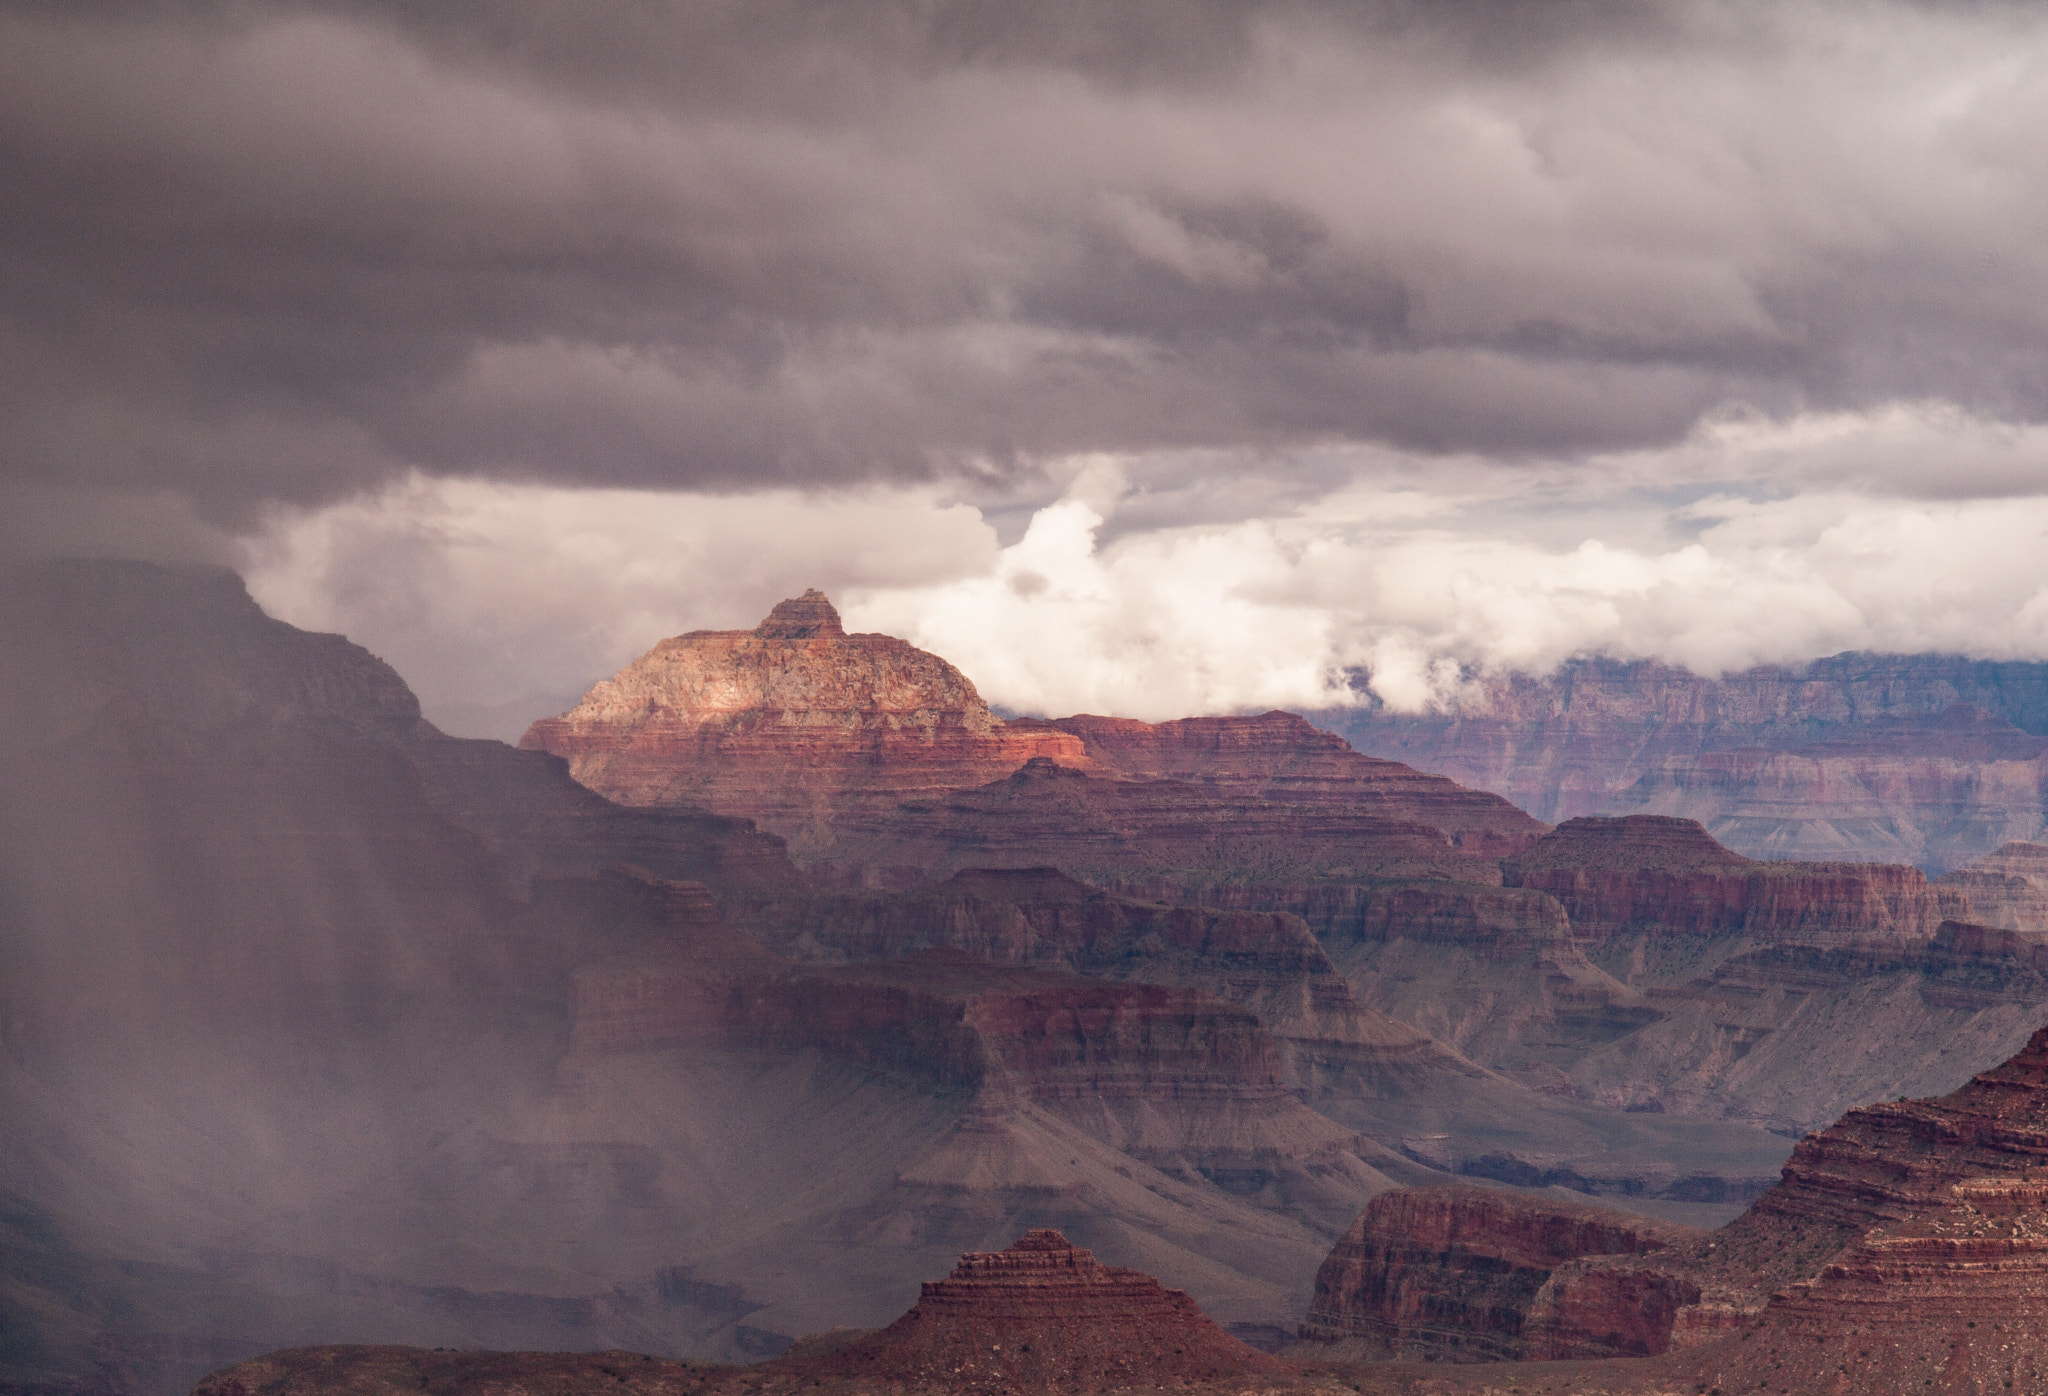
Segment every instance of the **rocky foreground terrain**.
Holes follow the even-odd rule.
[[[194,1396],[302,1396],[332,1392],[727,1392],[1341,1391],[1399,1393],[1845,1393],[1989,1393],[2041,1391],[2048,1375],[2048,1087],[2048,1028],[2017,1056],[1944,1097],[1861,1109],[1801,1143],[1779,1183],[1730,1226],[1707,1233],[1600,1208],[1490,1189],[1433,1187],[1389,1192],[1374,1201],[1324,1261],[1299,1342],[1279,1359],[1232,1340],[1185,1296],[1131,1270],[1107,1268],[1051,1230],[1031,1231],[1004,1252],[972,1254],[886,1329],[826,1331],[759,1367],[723,1369],[621,1354],[449,1354],[385,1348],[323,1348],[275,1353],[207,1377]]]

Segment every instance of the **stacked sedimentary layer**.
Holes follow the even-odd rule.
[[[1933,886],[1917,868],[1886,864],[1758,863],[1719,845],[1695,820],[1642,816],[1570,819],[1524,853],[1502,863],[1506,884],[1546,892],[1562,903],[1580,939],[1598,939],[1632,930],[1691,935],[1741,933],[1762,939],[1825,943],[1861,936],[1929,937],[1944,918],[1968,911],[1966,899]]]
[[[2048,935],[2048,844],[2013,841],[1962,868],[1935,879],[1937,887],[1963,895],[1969,902],[1971,919],[1987,925]]]
[[[1232,1375],[1286,1372],[1288,1364],[1247,1346],[1214,1324],[1189,1297],[1138,1271],[1101,1265],[1089,1251],[1072,1246],[1058,1230],[1033,1230],[1002,1252],[968,1253],[947,1280],[925,1283],[919,1303],[889,1327],[816,1361],[821,1374],[944,1386],[952,1390],[1029,1389],[1091,1390],[1204,1381]]]
[[[535,723],[520,744],[564,756],[577,780],[615,801],[632,806],[692,804],[751,819],[806,846],[841,803],[870,796],[894,800],[986,783],[1038,755],[1071,762],[1083,761],[1080,740],[1060,731],[1011,729],[991,712],[968,679],[947,662],[891,636],[845,633],[834,609],[820,592],[780,603],[754,631],[693,632],[664,641],[615,677],[597,684],[569,714]]]
[[[1629,811],[1695,817],[1731,847],[1762,857],[1880,860],[1950,868],[2010,840],[2039,838],[2042,825],[2043,732],[2048,732],[2048,665],[1965,660],[1954,656],[1845,654],[1794,669],[1766,667],[1710,680],[1654,661],[1574,660],[1544,679],[1515,674],[1475,680],[1449,710],[1407,715],[1366,707],[1326,713],[1322,721],[1364,751],[1394,758],[1506,796],[1544,820]]]
[[[1911,1389],[1966,1390],[1989,1370],[1999,1382],[2040,1380],[2048,1354],[2029,1331],[2048,1298],[2048,1028],[2010,1060],[1943,1097],[1866,1106],[1800,1142],[1777,1184],[1731,1225],[1711,1233],[1647,1235],[1614,1221],[1594,1224],[1545,1200],[1497,1200],[1449,1188],[1377,1197],[1325,1265],[1304,1336],[1329,1341],[1364,1337],[1392,1354],[1556,1358],[1694,1350],[1703,1380],[1718,1381],[1746,1353],[1785,1373],[1794,1390],[1888,1391],[1909,1370]]]
[[[1271,802],[1339,805],[1390,821],[1425,824],[1444,830],[1460,851],[1479,857],[1504,857],[1527,847],[1545,832],[1544,826],[1502,798],[1396,762],[1365,756],[1335,735],[1318,730],[1298,715],[1276,711],[1257,716],[1188,718],[1154,724],[1127,719],[1083,715],[1037,724],[1073,734],[1082,740],[1093,770],[1127,779],[1191,781],[1219,794]]]
[[[1498,881],[1493,863],[1461,853],[1437,826],[1388,820],[1340,806],[1282,804],[1213,793],[1199,784],[1166,780],[1132,781],[1107,778],[1038,757],[997,781],[926,802],[842,811],[836,822],[836,840],[821,854],[820,873],[906,884],[966,868],[1050,865],[1131,894],[1207,901],[1218,887],[1256,887],[1263,898],[1300,886],[1387,876]]]
[[[1654,1353],[1665,1348],[1671,1316],[1669,1304],[1645,1303],[1643,1293],[1618,1295],[1608,1304],[1538,1305],[1552,1274],[1567,1262],[1589,1255],[1635,1255],[1659,1251],[1697,1235],[1688,1228],[1656,1222],[1637,1215],[1496,1189],[1437,1187],[1395,1191],[1376,1198],[1332,1251],[1317,1276],[1314,1299],[1299,1335],[1304,1339],[1343,1346],[1335,1352],[1368,1357],[1468,1361]]]
[[[1495,858],[1529,846],[1545,829],[1507,801],[1392,762],[1366,758],[1292,714],[1193,719],[1154,725],[1104,718],[1004,722],[993,714],[966,677],[942,659],[889,636],[846,633],[827,598],[815,591],[781,603],[754,631],[698,631],[669,639],[590,692],[570,713],[533,724],[520,745],[564,756],[577,780],[623,805],[698,805],[729,816],[747,817],[790,839],[799,857],[847,862],[849,850],[826,854],[844,814],[861,810],[868,835],[898,803],[988,784],[1036,757],[1122,782],[1191,782],[1212,806],[1340,807],[1352,819],[1429,830],[1432,840],[1470,858]],[[1184,822],[1185,793],[1151,814],[1155,823]]]

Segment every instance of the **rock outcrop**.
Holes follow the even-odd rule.
[[[783,602],[753,631],[698,631],[667,639],[615,676],[596,685],[570,713],[533,724],[519,745],[564,756],[575,779],[619,804],[637,807],[688,804],[750,819],[792,840],[800,854],[829,839],[833,818],[844,805],[922,798],[1000,778],[1035,756],[1073,764],[1085,761],[1079,739],[1056,730],[1012,727],[993,714],[968,679],[946,661],[890,636],[846,633],[829,601],[816,590]]]
[[[836,838],[812,867],[826,879],[905,886],[973,867],[1055,866],[1095,884],[1137,895],[1204,903],[1215,886],[1283,887],[1384,877],[1455,877],[1482,881],[1495,874],[1493,864],[1459,852],[1435,826],[1396,822],[1334,806],[1281,804],[1217,794],[1187,781],[1109,779],[1038,757],[1000,780],[924,802],[840,814]]]
[[[2048,1371],[2048,1345],[2034,1321],[2048,1296],[2048,1028],[2009,1060],[1940,1098],[1864,1106],[1799,1144],[1778,1183],[1732,1224],[1707,1234],[1672,1227],[1652,1236],[1626,1217],[1588,1218],[1581,1208],[1559,1213],[1548,1199],[1498,1198],[1462,1189],[1410,1189],[1377,1197],[1325,1264],[1299,1354],[1411,1354],[1458,1358],[1580,1358],[1641,1353],[1652,1359],[1557,1369],[1544,1383],[1558,1391],[1638,1392],[1748,1387],[1852,1393],[2032,1389]],[[1476,1378],[1441,1382],[1441,1391],[1500,1389]]]
[[[2035,839],[2043,829],[2042,738],[2048,731],[2048,665],[1927,655],[1844,654],[1796,668],[1766,666],[1710,680],[1654,661],[1573,660],[1546,678],[1513,675],[1474,679],[1445,711],[1400,715],[1372,705],[1317,714],[1317,720],[1364,752],[1402,761],[1505,796],[1542,820],[1643,812],[1695,818],[1737,851],[1760,857],[1912,863],[1933,869],[1955,867],[2012,839]]]
[[[416,1390],[515,1391],[561,1396],[601,1389],[637,1396],[735,1396],[742,1392],[1008,1392],[1094,1393],[1164,1389],[1229,1390],[1248,1381],[1292,1387],[1299,1375],[1293,1364],[1246,1345],[1222,1329],[1182,1290],[1168,1288],[1139,1270],[1104,1265],[1053,1228],[1030,1229],[1003,1251],[965,1253],[947,1279],[925,1282],[915,1306],[880,1331],[836,1330],[799,1343],[784,1357],[746,1369],[667,1361],[632,1353],[453,1352],[384,1347],[301,1348],[270,1353],[218,1371],[199,1383],[192,1396],[308,1396],[342,1389],[365,1396],[395,1396]]]
[[[1004,721],[993,714],[966,677],[944,660],[887,635],[847,635],[827,598],[813,591],[780,604],[754,631],[694,632],[663,641],[562,716],[534,723],[520,745],[562,755],[579,781],[622,805],[640,807],[688,804],[748,819],[789,838],[801,860],[846,863],[846,835],[868,831],[899,802],[916,803],[999,779],[1035,757],[1124,782],[1172,781],[1195,786],[1225,806],[1307,805],[1388,824],[1430,829],[1465,858],[1492,859],[1527,847],[1545,828],[1502,798],[1388,761],[1367,758],[1293,714],[1191,719],[1155,725],[1103,717]]]
[[[1742,935],[1765,941],[1823,944],[1876,936],[1925,939],[1950,915],[1968,912],[1966,899],[1933,886],[1918,868],[1870,863],[1759,863],[1721,846],[1697,821],[1648,815],[1570,819],[1530,849],[1502,863],[1505,884],[1547,892],[1563,905],[1579,940],[1597,940],[1637,931],[1660,935]]]
[[[574,1024],[565,1072],[580,1078],[613,1057],[703,1047],[794,1053],[815,1051],[920,1082],[923,1089],[958,1095],[966,1111],[966,1132],[908,1174],[932,1184],[1033,1180],[1032,1186],[1078,1187],[1087,1170],[1028,1141],[1036,1122],[1050,1121],[1169,1174],[1218,1183],[1241,1195],[1276,1187],[1291,1194],[1291,1208],[1334,1231],[1348,1203],[1388,1183],[1358,1156],[1371,1146],[1301,1104],[1283,1082],[1279,1045],[1255,1015],[1188,986],[1104,981],[1061,970],[992,964],[950,947],[839,966],[793,966],[724,928],[705,888],[621,876],[596,920],[612,953],[575,971]],[[644,928],[628,944],[618,928],[636,922]]]
[[[1465,1187],[1408,1188],[1377,1197],[1330,1253],[1316,1278],[1315,1296],[1299,1334],[1305,1342],[1299,1352],[1329,1360],[1421,1359],[1463,1362],[1654,1354],[1668,1347],[1671,1313],[1643,1303],[1644,1293],[1616,1294],[1608,1305],[1588,1305],[1582,1290],[1561,1308],[1546,1288],[1553,1272],[1578,1257],[1649,1254],[1697,1237],[1692,1229],[1613,1210],[1496,1189]]]
[[[1935,887],[1966,899],[1972,922],[2048,935],[2048,845],[2016,841],[2004,844],[1990,854],[1935,879]]]
[[[1158,723],[1086,715],[1015,726],[1046,726],[1078,736],[1095,771],[1135,780],[1175,780],[1197,784],[1222,795],[1268,802],[1334,805],[1395,822],[1429,825],[1445,832],[1456,849],[1477,857],[1503,857],[1522,850],[1546,832],[1545,827],[1505,799],[1396,762],[1364,756],[1337,736],[1319,730],[1299,715],[1275,711],[1258,716],[1190,718]]]
[[[753,934],[780,954],[807,960],[880,960],[945,946],[997,964],[1059,967],[1101,978],[1188,986],[1252,1010],[1279,1042],[1285,1075],[1292,1086],[1345,1074],[1359,1091],[1385,1090],[1395,1080],[1434,1070],[1468,1074],[1475,1070],[1413,1028],[1363,1008],[1302,920],[1286,913],[1226,911],[1206,907],[1172,906],[1122,897],[1082,884],[1053,868],[967,869],[945,882],[903,894],[845,891],[758,902],[741,913]]]
[[[1150,1388],[1285,1373],[1289,1365],[1234,1338],[1212,1322],[1188,1296],[1134,1270],[1104,1266],[1057,1231],[1039,1228],[1000,1252],[968,1253],[946,1280],[925,1283],[918,1304],[888,1327],[806,1365],[835,1376],[970,1392]]]

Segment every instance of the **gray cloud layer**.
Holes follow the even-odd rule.
[[[2033,7],[1880,4],[1546,4],[954,3],[392,4],[11,4],[0,17],[0,371],[7,482],[172,491],[231,528],[271,501],[326,501],[416,471],[562,483],[722,489],[1029,475],[1043,459],[1085,450],[1272,450],[1351,440],[1486,459],[1577,458],[1681,441],[1704,414],[1738,402],[1771,415],[1939,399],[1990,421],[2040,422],[2048,399],[2048,24]],[[1921,492],[1957,489],[1926,462],[1828,464],[1830,483]]]

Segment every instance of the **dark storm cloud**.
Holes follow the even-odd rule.
[[[1013,3],[363,4],[13,5],[0,13],[0,393],[9,481],[179,491],[230,525],[267,500],[325,500],[412,470],[546,481],[737,489],[975,473],[1000,480],[1058,452],[1380,441],[1418,450],[1561,456],[1671,442],[1730,402],[1773,412],[1932,398],[2014,422],[2048,411],[2048,158],[2027,133],[2048,118],[2042,22],[2025,9],[1754,5]],[[1875,482],[1917,489],[1908,465]]]

